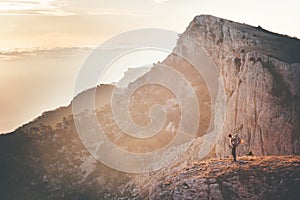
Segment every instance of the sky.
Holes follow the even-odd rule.
[[[74,85],[78,73],[82,64],[93,48],[115,35],[135,29],[144,28],[163,28],[182,33],[196,15],[208,14],[255,26],[259,25],[268,30],[300,38],[300,26],[298,26],[300,19],[299,9],[300,3],[296,0],[277,1],[271,0],[254,0],[250,1],[230,0],[124,0],[0,0],[0,128],[0,133],[8,132],[40,115],[44,111],[54,109],[63,105],[68,105],[72,98]],[[162,58],[160,54],[153,58],[153,63]]]

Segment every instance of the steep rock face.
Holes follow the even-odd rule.
[[[182,52],[187,51],[196,52],[200,45],[215,63],[218,69],[223,82],[226,95],[226,116],[223,131],[216,145],[216,156],[223,156],[228,155],[229,149],[227,142],[227,134],[240,130],[241,137],[245,140],[244,144],[240,146],[239,153],[244,154],[250,149],[257,155],[273,155],[296,154],[300,154],[300,61],[300,57],[295,52],[300,52],[300,41],[296,39],[266,31],[260,27],[257,28],[210,16],[196,16],[187,29],[181,36],[174,51]]]

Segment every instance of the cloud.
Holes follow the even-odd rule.
[[[155,3],[159,3],[160,4],[168,1],[170,0],[154,0]]]
[[[132,12],[113,12],[108,11],[104,12],[89,12],[86,14],[93,15],[107,15],[122,16],[126,16],[141,17],[141,16],[144,17],[149,17],[152,15],[142,14],[144,13]]]
[[[43,55],[47,56],[48,55],[56,55],[53,57],[68,57],[76,55],[76,53],[81,52],[92,52],[90,51],[99,52],[106,51],[108,52],[124,50],[129,50],[133,48],[138,48],[139,46],[140,45],[132,44],[124,44],[116,46],[112,45],[102,45],[101,48],[96,45],[90,45],[68,46],[62,46],[43,48],[39,47],[17,48],[4,49],[0,49],[0,61],[12,61],[25,58],[34,56],[39,55],[39,56]]]
[[[38,55],[44,55],[55,54],[55,57],[63,57],[70,56],[74,55],[75,52],[82,51],[90,51],[96,48],[96,46],[91,45],[87,45],[85,46],[80,46],[62,47],[42,48],[38,48],[34,47],[30,48],[24,48],[4,49],[0,49],[0,61],[10,61],[22,58],[27,57]]]
[[[59,0],[6,0],[4,1],[0,1],[0,15],[42,15],[61,16],[65,16],[74,15],[74,13],[65,11],[61,8],[67,4]]]

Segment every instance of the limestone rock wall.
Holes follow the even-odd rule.
[[[300,67],[299,56],[292,56],[296,48],[300,51],[300,41],[295,39],[269,32],[261,28],[257,28],[210,16],[201,15],[196,17],[181,36],[178,42],[177,49],[187,49],[191,52],[199,47],[188,42],[186,38],[189,38],[202,46],[202,47],[215,63],[218,69],[224,84],[226,95],[226,116],[223,131],[216,145],[216,155],[221,157],[229,154],[228,139],[226,135],[240,129],[240,134],[244,142],[239,149],[239,154],[244,154],[251,149],[255,155],[275,155],[296,154],[300,154]],[[290,55],[286,49],[290,49]]]

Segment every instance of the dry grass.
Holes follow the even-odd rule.
[[[300,156],[266,156],[262,157],[250,156],[238,157],[238,162],[233,162],[231,158],[221,159],[210,159],[205,161],[192,163],[188,166],[171,175],[154,187],[150,196],[155,199],[162,198],[179,198],[190,197],[196,199],[205,199],[209,198],[222,199],[298,199],[300,192],[299,184],[300,182]]]

